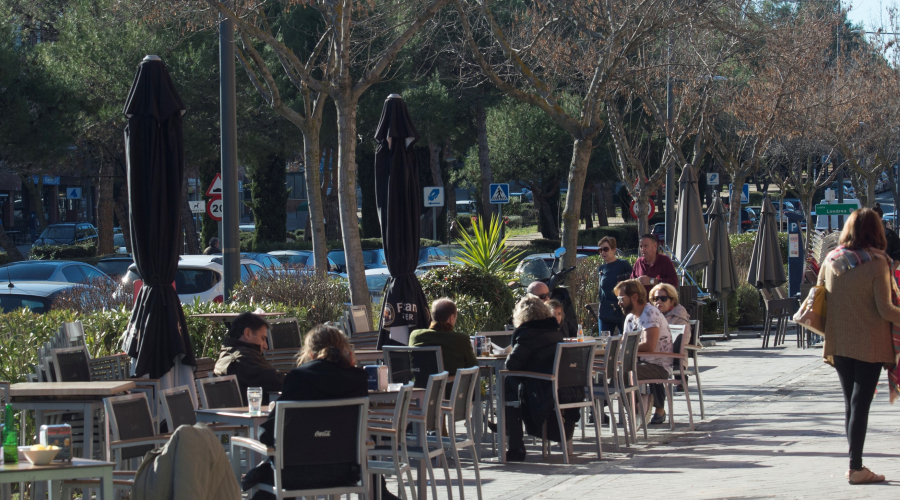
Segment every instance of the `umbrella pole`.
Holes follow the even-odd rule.
[[[730,340],[730,337],[728,331],[728,307],[727,300],[726,298],[723,302],[724,316],[724,337],[726,340]]]

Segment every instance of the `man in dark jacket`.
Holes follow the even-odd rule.
[[[248,387],[261,387],[263,391],[263,404],[268,404],[268,392],[281,392],[284,379],[284,375],[279,373],[265,358],[263,354],[268,348],[268,339],[269,325],[262,317],[249,312],[241,314],[233,321],[229,330],[229,336],[223,340],[219,356],[213,372],[216,376],[235,375],[239,384],[244,405],[247,404],[246,391]]]
[[[895,231],[890,228],[884,223],[885,234],[887,245],[886,252],[888,255],[894,262],[894,267],[895,269],[900,262],[900,238]],[[884,215],[880,203],[876,203],[873,209],[882,219]]]
[[[221,254],[220,244],[220,240],[216,237],[212,237],[209,241],[209,245],[203,252],[204,255],[212,255]]]
[[[550,308],[544,304],[539,297],[528,294],[515,307],[513,319],[516,328],[511,341],[512,348],[505,365],[507,370],[552,373],[556,354],[556,344],[564,341],[564,336]],[[509,445],[506,457],[508,461],[522,461],[525,457],[524,435],[522,427],[523,421],[530,435],[540,435],[542,424],[547,420],[548,437],[554,428],[558,433],[558,425],[555,419],[548,421],[548,416],[552,415],[553,401],[552,386],[546,382],[529,379],[508,378],[505,389],[507,401],[520,401],[520,407],[505,407],[505,419],[509,440]],[[578,409],[571,413],[567,410],[564,414],[567,434],[571,434],[578,419]],[[560,389],[560,399],[561,403],[570,402],[568,398]]]

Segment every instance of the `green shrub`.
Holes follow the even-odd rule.
[[[542,238],[532,240],[527,246],[519,247],[524,251],[523,255],[528,255],[534,253],[551,253],[562,246],[561,241]]]
[[[457,221],[457,227],[465,229],[470,231],[472,224],[472,216],[468,215],[457,215],[456,219]]]
[[[463,309],[457,301],[460,321],[468,314],[467,324],[480,325],[482,330],[502,330],[511,315],[515,300],[512,290],[507,286],[507,282],[515,280],[515,276],[510,273],[500,273],[493,275],[472,267],[463,265],[455,265],[428,271],[418,279],[429,302],[442,297],[449,297],[459,301],[462,296],[469,297],[464,304],[468,309]]]
[[[0,253],[0,265],[5,265],[11,262],[13,262],[12,261],[8,254],[4,253]]]
[[[523,227],[523,218],[520,216],[512,215],[508,216],[504,215],[505,222],[507,228],[512,229],[517,229]]]
[[[234,301],[246,305],[250,311],[265,304],[277,304],[290,309],[298,315],[301,331],[306,331],[318,324],[339,319],[343,311],[343,304],[350,301],[348,289],[342,281],[328,276],[320,276],[314,273],[291,273],[271,276],[263,276],[240,283],[233,292]]]
[[[601,237],[608,236],[616,238],[618,248],[623,250],[630,249],[637,249],[639,241],[636,224],[623,224],[625,225],[607,226],[596,227],[591,229],[581,230],[578,233],[578,244],[588,246],[596,246]]]
[[[96,246],[92,241],[88,243],[84,243],[72,245],[53,245],[33,246],[31,249],[31,258],[37,260],[66,260],[78,258],[79,259],[94,257],[97,255]]]

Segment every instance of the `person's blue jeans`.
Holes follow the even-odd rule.
[[[619,335],[624,334],[624,318],[619,322],[613,321],[601,320],[601,324],[600,331],[609,331],[611,335],[616,335],[616,329],[618,329]]]

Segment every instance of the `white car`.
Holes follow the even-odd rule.
[[[201,302],[224,302],[224,286],[223,255],[185,255],[180,258],[174,284],[177,293],[182,304],[193,304],[196,298]],[[267,272],[259,263],[251,259],[241,259],[241,282],[251,279],[257,275],[263,275]],[[143,283],[137,272],[136,264],[129,267],[122,281],[124,287],[133,286],[135,298]]]

